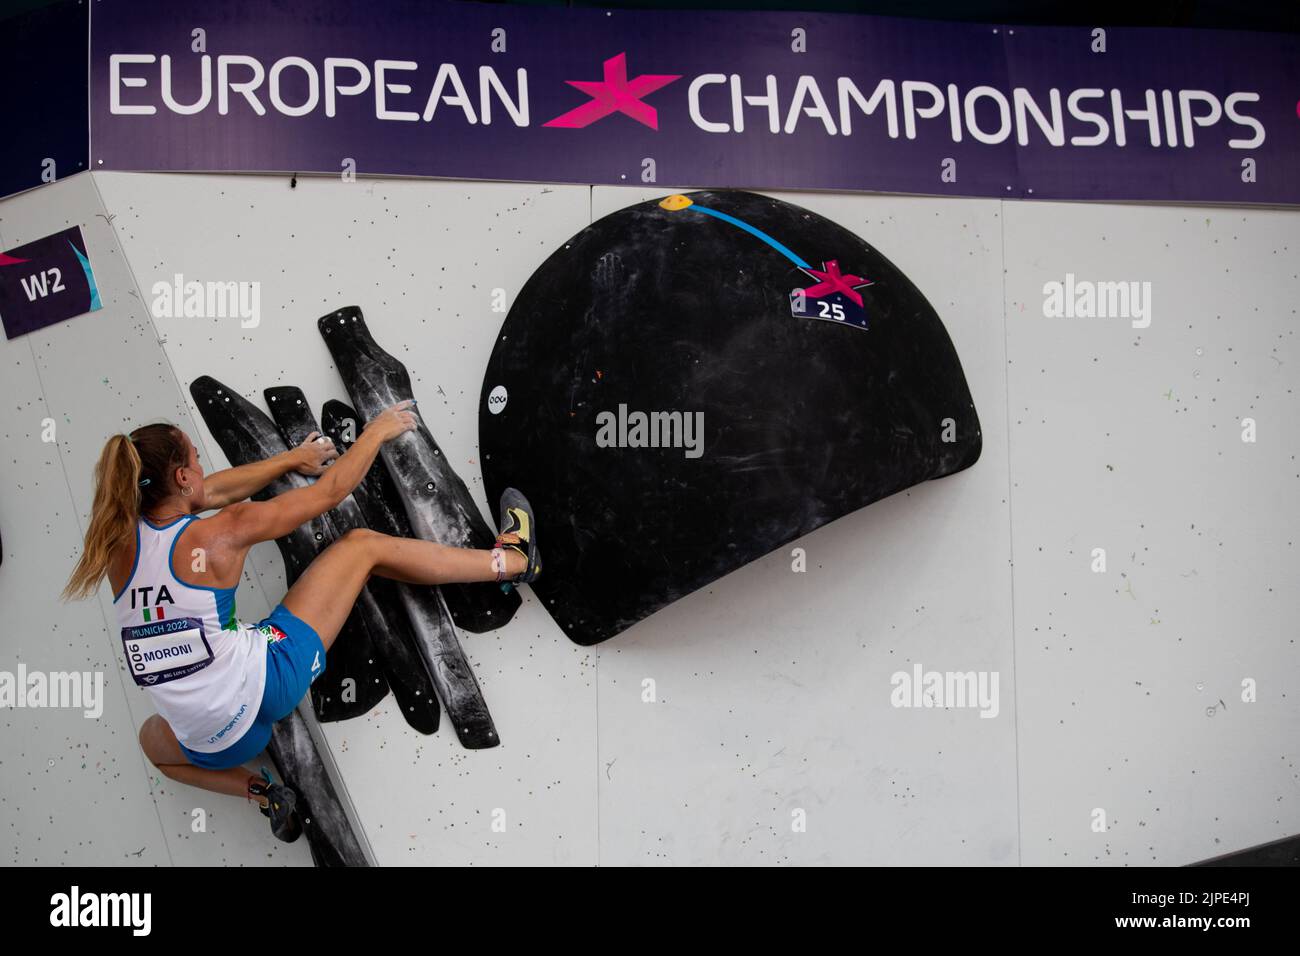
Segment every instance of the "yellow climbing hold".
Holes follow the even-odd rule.
[[[693,204],[692,200],[686,196],[681,194],[676,194],[666,198],[659,203],[660,207],[670,211],[675,211],[683,209]]]

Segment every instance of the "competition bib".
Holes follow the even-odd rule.
[[[122,639],[129,668],[136,683],[144,688],[186,677],[209,665],[215,659],[204,633],[201,618],[177,618],[122,629]]]

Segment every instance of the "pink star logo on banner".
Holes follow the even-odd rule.
[[[823,271],[807,268],[801,270],[820,281],[816,284],[804,290],[807,297],[818,298],[837,292],[842,293],[860,307],[863,306],[862,296],[854,289],[872,285],[871,281],[857,275],[841,273],[837,260],[823,261]]]
[[[615,112],[620,112],[657,131],[657,110],[641,101],[644,97],[678,79],[681,75],[643,74],[628,81],[626,53],[619,54],[603,61],[604,80],[598,81],[566,80],[565,82],[590,96],[592,100],[542,125],[549,127],[581,128]]]

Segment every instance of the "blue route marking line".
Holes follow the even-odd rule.
[[[692,204],[688,208],[720,219],[736,226],[751,234],[766,243],[801,268],[810,268],[809,264],[787,247],[772,237],[758,229],[730,215],[704,207],[698,204]]]

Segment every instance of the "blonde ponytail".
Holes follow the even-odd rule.
[[[91,519],[85,537],[80,558],[61,595],[63,601],[91,596],[107,573],[115,550],[128,542],[134,545],[134,531],[143,509],[169,495],[174,483],[168,476],[175,468],[185,466],[187,448],[177,428],[169,423],[155,423],[137,429],[129,435],[113,435],[104,446],[95,469],[95,488]]]
[[[61,595],[63,600],[86,598],[94,593],[108,569],[113,551],[132,533],[139,515],[141,460],[130,438],[124,434],[111,436],[102,451],[95,469],[95,492],[91,519],[85,537],[80,559]]]

